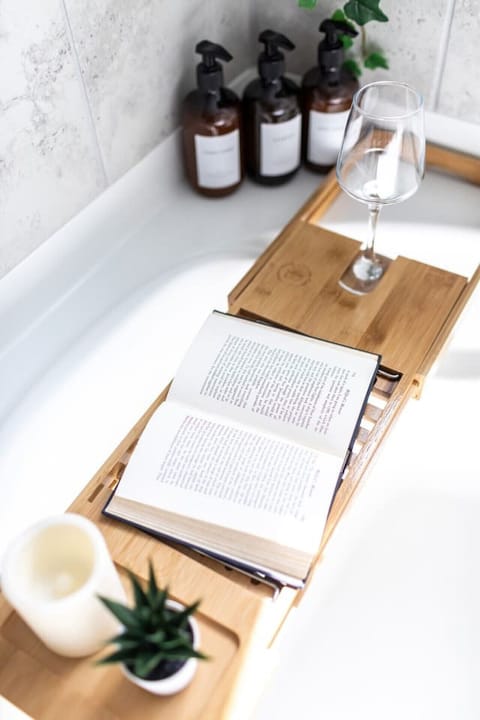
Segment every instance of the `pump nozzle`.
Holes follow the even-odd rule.
[[[342,46],[339,35],[347,35],[354,38],[358,33],[352,26],[350,23],[339,20],[327,19],[319,25],[319,31],[325,33],[326,37],[322,42],[328,46],[328,49],[334,49]]]
[[[347,35],[351,37],[358,35],[357,31],[349,23],[340,20],[326,19],[319,25],[319,31],[325,33],[325,38],[318,44],[318,62],[322,75],[326,78],[328,85],[335,85],[339,82],[341,70],[344,60],[344,52],[343,45],[339,36],[342,35]]]
[[[295,45],[283,34],[268,29],[260,33],[258,40],[263,43],[264,43],[265,47],[264,53],[269,57],[273,57],[277,55],[283,56],[278,50],[279,46],[287,50],[291,50],[295,49]]]
[[[198,43],[195,48],[195,52],[202,55],[202,61],[197,66],[197,82],[199,89],[205,92],[217,92],[223,84],[223,71],[222,66],[216,59],[228,62],[233,59],[231,54],[222,46],[207,40],[203,40]]]
[[[207,40],[203,40],[198,43],[195,48],[195,52],[202,55],[202,61],[207,67],[211,67],[216,64],[216,58],[228,62],[233,59],[232,55],[222,46]]]
[[[284,35],[275,31],[267,29],[261,32],[258,38],[259,42],[264,43],[264,51],[259,55],[258,62],[259,75],[265,80],[269,82],[275,81],[283,75],[285,68],[284,55],[278,48],[283,48],[290,51],[295,49],[295,45]]]

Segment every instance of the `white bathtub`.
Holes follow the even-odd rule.
[[[166,178],[159,170],[166,163],[173,167],[174,140],[97,201],[0,284],[0,555],[10,537],[39,517],[64,510],[171,377],[193,334],[212,308],[226,309],[226,295],[273,236],[314,189],[320,179],[303,171],[291,185],[276,190],[245,185],[238,194],[219,203],[197,197],[184,187],[174,169]],[[449,347],[428,382],[421,402],[411,401],[331,541],[307,596],[277,644],[279,668],[263,691],[254,719],[323,717],[332,720],[348,718],[479,718],[480,702],[476,673],[480,664],[479,576],[480,532],[480,470],[476,449],[480,395],[479,295],[477,291]],[[417,196],[403,206],[385,209],[379,225],[379,249],[392,254],[399,252],[469,275],[480,255],[480,190],[431,174]],[[341,197],[322,222],[345,234],[362,235],[366,222],[364,209]]]
[[[480,716],[480,486],[480,292],[478,288],[428,379],[421,400],[410,401],[333,536],[308,591],[297,612],[292,614],[274,649],[276,670],[263,688],[253,720],[309,718],[380,720],[477,720]],[[399,253],[470,276],[480,258],[480,189],[430,173],[419,194],[403,207],[386,208],[379,222],[378,249],[393,257]],[[365,231],[365,210],[342,196],[320,222],[334,230],[362,239]]]

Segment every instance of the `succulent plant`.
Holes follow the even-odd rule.
[[[130,607],[99,595],[100,600],[105,606],[123,625],[123,631],[107,642],[117,645],[118,650],[99,660],[97,664],[123,663],[135,675],[144,679],[161,679],[172,674],[182,666],[187,659],[192,658],[206,659],[204,655],[193,647],[193,634],[189,625],[189,619],[198,608],[200,602],[196,602],[179,611],[168,606],[169,599],[168,588],[158,588],[152,563],[150,560],[148,585],[144,590],[132,572],[128,572],[134,596],[134,606]]]

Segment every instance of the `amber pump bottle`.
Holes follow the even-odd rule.
[[[269,185],[278,185],[290,179],[299,168],[301,159],[301,117],[299,89],[295,83],[284,76],[285,68],[284,56],[279,49],[293,50],[295,46],[290,40],[280,33],[270,30],[266,30],[259,34],[259,41],[265,44],[264,51],[259,55],[258,62],[259,77],[250,83],[245,90],[243,97],[243,110],[246,166],[248,174],[257,182]]]
[[[305,165],[311,169],[320,172],[327,172],[335,163],[340,149],[346,122],[353,97],[359,86],[357,79],[343,67],[344,59],[344,49],[339,35],[354,36],[358,34],[349,23],[328,19],[321,23],[319,29],[325,36],[318,46],[318,64],[304,75],[302,86],[302,109],[303,117],[302,140],[302,154]]]
[[[241,106],[238,95],[223,86],[223,69],[218,60],[229,61],[233,58],[224,47],[204,39],[196,45],[195,51],[202,56],[202,61],[197,66],[197,89],[190,92],[183,101],[182,110],[182,136],[184,163],[187,177],[193,188],[201,194],[212,197],[220,197],[230,194],[239,186],[243,178],[242,151]]]

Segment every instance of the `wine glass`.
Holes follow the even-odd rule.
[[[424,175],[425,147],[423,104],[422,96],[407,83],[392,81],[382,81],[365,85],[356,92],[345,129],[342,145],[337,160],[336,174],[340,186],[348,195],[367,205],[369,212],[369,238],[339,282],[343,288],[356,294],[365,294],[374,289],[382,277],[390,262],[389,258],[375,253],[374,247],[377,223],[382,206],[404,201],[416,192]]]

